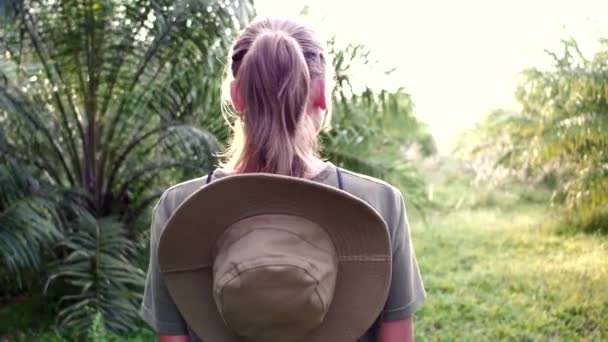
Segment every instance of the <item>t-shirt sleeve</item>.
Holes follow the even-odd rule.
[[[156,205],[153,211],[150,236],[150,258],[148,270],[146,278],[144,294],[140,312],[141,316],[153,329],[157,334],[168,335],[188,335],[188,331],[187,326],[171,297],[168,291],[159,268],[158,259],[158,242],[161,231],[170,215],[170,211],[166,203],[166,192]]]
[[[386,222],[393,227],[389,227],[393,235],[392,258],[392,278],[388,298],[383,314],[383,321],[393,321],[402,319],[412,316],[417,309],[421,306],[426,296],[425,291],[414,251],[407,217],[402,195],[399,191],[395,189],[395,206],[391,222]]]

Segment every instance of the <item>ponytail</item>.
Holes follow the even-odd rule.
[[[300,42],[285,30],[263,27],[254,35],[241,39],[247,47],[239,49],[239,41],[235,46],[232,63],[232,68],[236,81],[237,90],[242,98],[244,110],[237,118],[234,139],[228,153],[230,166],[240,173],[259,172],[281,174],[299,177],[303,177],[307,171],[316,151],[316,130],[306,111],[310,95],[311,71]],[[299,30],[295,35],[303,33]]]

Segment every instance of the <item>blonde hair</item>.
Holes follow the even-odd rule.
[[[225,162],[222,166],[232,169],[238,173],[259,172],[281,174],[299,177],[304,176],[317,151],[317,131],[310,116],[306,114],[310,95],[311,81],[317,78],[326,78],[326,58],[323,44],[313,31],[304,25],[289,19],[277,18],[261,18],[250,23],[241,33],[232,47],[226,83],[235,80],[238,93],[242,99],[244,112],[233,116],[234,122],[232,140],[224,156]]]

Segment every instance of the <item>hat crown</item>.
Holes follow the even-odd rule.
[[[323,322],[333,298],[338,268],[338,258],[330,237],[322,227],[311,221],[297,216],[268,214],[256,216],[241,220],[229,227],[218,241],[213,269],[214,281],[214,297],[218,310],[224,321],[235,334],[249,341],[299,341]]]

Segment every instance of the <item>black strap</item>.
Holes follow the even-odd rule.
[[[344,190],[343,183],[342,172],[341,172],[339,167],[336,167],[336,172],[337,176],[338,186],[340,190]]]
[[[209,184],[211,181],[213,174],[215,170],[216,169],[212,169],[208,174],[206,182],[206,184]]]

